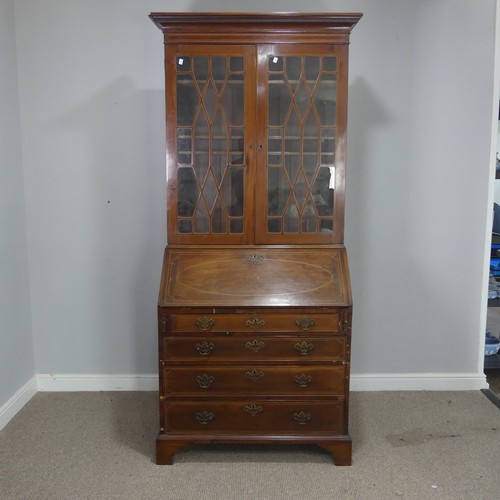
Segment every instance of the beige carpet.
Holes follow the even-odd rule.
[[[295,499],[307,500],[336,499],[456,499],[492,500],[500,497],[500,411],[480,392],[390,392],[352,393],[351,431],[354,447],[352,467],[334,467],[328,454],[314,447],[218,446],[194,447],[177,454],[174,466],[157,466],[154,462],[154,445],[157,423],[156,394],[136,392],[78,393],[38,393],[28,404],[0,433],[0,496],[1,500],[118,499],[215,499],[248,500]]]

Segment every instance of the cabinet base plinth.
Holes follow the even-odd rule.
[[[267,436],[209,436],[205,437],[201,436],[188,436],[159,434],[156,440],[156,463],[159,465],[172,465],[174,460],[174,455],[180,450],[192,444],[269,444],[273,445],[282,444],[313,444],[318,446],[330,453],[336,466],[349,466],[352,462],[352,441],[350,436],[327,437],[321,436],[275,436],[271,437]]]

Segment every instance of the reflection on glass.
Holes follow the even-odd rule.
[[[290,189],[282,168],[268,168],[268,215],[273,216],[278,215],[282,215],[283,213],[290,194]]]
[[[177,102],[176,106],[177,116],[176,148],[178,187],[178,232],[184,234],[242,234],[244,227],[245,131],[244,92],[244,56],[214,56],[176,57]]]
[[[331,170],[327,167],[321,167],[315,182],[312,193],[313,198],[317,211],[320,216],[329,216],[333,215],[333,202],[334,190],[330,188],[331,178]]]
[[[240,167],[230,167],[226,173],[222,186],[221,191],[224,204],[230,217],[239,217],[243,215],[244,197],[244,168]]]
[[[296,205],[292,201],[288,206],[284,219],[284,233],[294,233],[298,232],[299,228],[299,224],[300,218],[298,210]]]
[[[203,200],[198,204],[198,208],[194,219],[195,225],[195,233],[205,234],[209,232],[209,219],[207,210],[205,204]]]
[[[177,170],[178,196],[178,212],[179,216],[183,216],[192,217],[199,195],[199,190],[193,169],[189,167],[182,167]]]
[[[329,79],[329,77],[335,77],[335,75],[325,75],[321,77],[314,98],[314,104],[320,120],[320,124],[324,126],[334,126],[336,123],[336,79]]]
[[[268,79],[267,168],[268,208],[267,232],[272,234],[333,232],[334,185],[337,84],[337,62],[335,56],[272,56],[268,57]]]
[[[180,219],[178,222],[178,229],[179,233],[192,233],[192,223],[191,219]]]
[[[199,105],[199,97],[191,75],[182,74],[177,76],[177,126],[191,126],[193,122],[196,111]]]

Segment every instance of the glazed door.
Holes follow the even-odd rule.
[[[168,242],[179,244],[243,244],[253,242],[254,236],[255,109],[255,95],[256,79],[254,46],[173,45],[166,48],[166,78],[167,136]]]
[[[343,243],[344,170],[345,156],[347,82],[347,46],[299,45],[281,45],[262,45],[258,47],[258,128],[256,226],[256,244],[271,244]]]

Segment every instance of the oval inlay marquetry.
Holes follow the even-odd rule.
[[[245,270],[238,259],[216,260],[206,262],[192,266],[180,272],[177,277],[178,282],[201,292],[219,295],[242,296],[285,295],[299,293],[306,293],[328,285],[332,280],[332,273],[326,269],[316,265],[298,261],[273,259],[267,258],[260,262],[258,267],[250,266]],[[235,269],[238,269],[238,280],[235,279]]]

